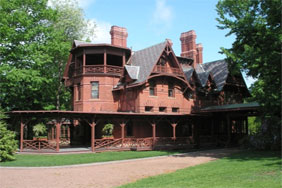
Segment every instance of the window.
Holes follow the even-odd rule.
[[[98,99],[99,97],[99,82],[95,81],[96,82],[91,82],[91,98],[94,99]]]
[[[166,112],[166,107],[159,107],[159,112]]]
[[[150,85],[149,88],[150,96],[156,96],[156,86],[154,82],[150,82],[149,85]]]
[[[77,99],[78,101],[81,100],[81,87],[80,83],[78,84],[77,85]]]
[[[168,86],[168,97],[175,97],[174,86],[173,84],[169,83]]]
[[[153,107],[151,106],[145,106],[145,111],[148,112],[152,112],[153,111]]]
[[[172,112],[176,113],[179,112],[179,108],[172,108]]]

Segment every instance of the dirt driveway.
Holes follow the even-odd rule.
[[[51,187],[56,188],[93,188],[91,187],[99,188],[114,187],[131,182],[133,182],[139,179],[164,173],[172,172],[179,169],[204,163],[223,157],[237,151],[236,149],[220,149],[214,150],[193,152],[174,156],[168,156],[133,160],[110,162],[83,165],[59,167],[31,168],[0,168],[0,188],[49,188]]]

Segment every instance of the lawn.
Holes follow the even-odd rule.
[[[30,167],[51,166],[60,166],[67,165],[80,164],[111,161],[130,159],[143,158],[147,157],[162,156],[178,153],[180,152],[160,151],[123,151],[121,152],[111,152],[95,153],[73,154],[56,154],[52,155],[34,154],[17,154],[15,161],[4,162],[0,162],[0,166],[21,167]]]
[[[248,151],[244,151],[215,161],[200,165],[179,170],[173,173],[156,176],[143,179],[133,183],[122,186],[120,188],[133,188],[144,187],[148,188],[152,187],[157,188],[159,187],[164,188],[184,188],[188,187],[199,188],[213,187],[220,188],[243,188],[247,187],[254,188],[282,188],[281,157],[280,152],[270,152]]]

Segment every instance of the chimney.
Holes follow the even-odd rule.
[[[197,44],[196,46],[196,34],[194,30],[190,30],[190,31],[182,33],[181,34],[180,38],[181,42],[181,56],[184,57],[188,58],[193,59],[193,67],[195,68],[197,63],[201,63],[203,62],[202,53],[203,48],[201,44]]]
[[[203,62],[203,58],[202,51],[203,53],[203,48],[201,43],[200,43],[196,45],[197,53],[197,62],[198,64],[202,64]]]
[[[181,56],[184,57],[190,58],[194,60],[195,62],[196,58],[196,53],[197,55],[196,46],[196,35],[194,30],[192,30],[187,32],[181,33],[180,41],[181,39]]]
[[[127,35],[128,37],[127,29],[123,27],[116,26],[112,26],[111,29],[110,33],[111,35],[111,44],[116,46],[127,47]]]

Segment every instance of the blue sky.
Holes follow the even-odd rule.
[[[216,20],[217,15],[216,8],[217,0],[78,0],[79,6],[84,10],[85,16],[88,19],[95,22],[97,26],[96,31],[96,36],[92,38],[92,42],[97,43],[110,43],[110,36],[109,32],[112,25],[117,25],[127,28],[128,32],[128,38],[127,43],[129,48],[132,48],[133,51],[139,50],[164,41],[166,39],[171,39],[173,43],[173,49],[176,55],[180,55],[181,50],[180,43],[180,33],[195,29],[197,36],[196,42],[203,44],[203,58],[204,62],[208,62],[225,58],[225,56],[219,53],[221,47],[230,48],[234,40],[234,36],[225,37],[227,30],[219,30],[217,27],[218,24]],[[245,81],[249,84],[253,80],[249,78]]]

